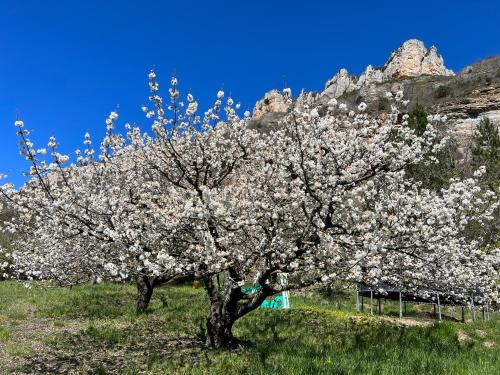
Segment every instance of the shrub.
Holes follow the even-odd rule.
[[[389,110],[390,106],[390,104],[389,99],[385,97],[380,97],[378,101],[378,110],[380,111]]]
[[[438,87],[434,93],[434,97],[437,98],[443,98],[449,96],[451,96],[450,95],[452,91],[450,87],[448,86],[442,85]]]
[[[417,103],[415,107],[409,114],[408,122],[408,126],[412,129],[414,129],[417,135],[422,135],[425,131],[428,123],[427,118],[427,114],[423,106]]]

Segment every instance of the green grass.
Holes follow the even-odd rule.
[[[5,352],[6,354],[11,357],[21,357],[29,354],[30,351],[29,348],[24,345],[10,344],[6,346]]]
[[[112,284],[83,286],[70,289],[45,289],[38,287],[27,289],[16,283],[0,281],[0,368],[31,373],[156,374],[420,374],[500,374],[500,324],[498,314],[492,314],[492,321],[463,324],[453,321],[460,316],[458,311],[444,309],[445,321],[427,326],[405,327],[397,321],[398,305],[393,302],[384,303],[383,310],[386,318],[371,317],[365,302],[365,313],[354,312],[354,297],[347,301],[327,300],[313,294],[292,297],[292,309],[288,311],[256,310],[236,323],[233,333],[250,344],[244,349],[231,352],[205,350],[196,339],[196,332],[201,332],[208,305],[204,291],[185,286],[167,286],[156,290],[150,307],[145,314],[136,315],[134,311],[135,287]],[[408,305],[408,315],[420,321],[432,307]]]
[[[5,327],[0,326],[0,342],[4,342],[8,341],[11,336],[12,332],[12,329]]]

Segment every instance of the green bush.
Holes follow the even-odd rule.
[[[434,93],[434,97],[438,99],[447,97],[451,95],[452,91],[450,87],[445,85],[442,85],[438,87]]]
[[[423,106],[417,103],[413,110],[409,114],[408,125],[411,129],[415,130],[416,134],[420,136],[424,133],[427,127],[427,114]]]
[[[388,99],[389,98],[384,97],[380,97],[378,101],[378,110],[380,111],[389,110],[390,108],[390,103]]]

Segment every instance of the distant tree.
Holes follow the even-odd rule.
[[[498,184],[500,179],[500,135],[497,127],[486,117],[481,120],[474,137],[474,143],[472,151],[472,166],[476,169],[481,166],[485,166],[486,168],[485,182],[492,188],[498,188]]]
[[[408,122],[408,126],[412,129],[414,129],[417,135],[420,136],[424,133],[427,127],[428,122],[427,118],[427,114],[423,106],[417,103],[415,107],[409,114]]]
[[[474,136],[469,169],[476,170],[483,166],[487,169],[482,179],[482,188],[489,189],[497,192],[497,196],[500,192],[500,136],[498,128],[486,116],[480,122]],[[470,225],[467,229],[467,233],[470,238],[476,238],[481,237],[484,248],[497,245],[500,241],[500,211],[498,208],[493,214],[495,219],[490,221],[488,225]]]

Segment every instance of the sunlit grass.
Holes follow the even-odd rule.
[[[398,305],[393,302],[384,303],[383,312],[393,320],[380,319],[376,314],[372,317],[366,305],[364,314],[355,312],[355,297],[341,301],[331,300],[311,293],[292,297],[292,309],[275,311],[258,309],[236,323],[234,330],[235,336],[248,343],[246,348],[234,352],[206,351],[196,340],[197,335],[203,335],[204,320],[209,304],[203,289],[194,289],[189,286],[167,286],[156,290],[150,307],[145,314],[136,315],[134,309],[135,289],[133,285],[110,284],[81,286],[70,289],[45,289],[38,286],[27,289],[16,283],[2,282],[0,286],[0,342],[5,344],[4,356],[26,360],[22,367],[25,371],[49,364],[61,369],[62,374],[71,369],[81,373],[164,374],[424,374],[498,374],[500,367],[500,326],[497,314],[492,314],[492,321],[463,324],[450,320],[423,327],[404,327],[397,323]],[[417,318],[425,312],[431,313],[432,306],[408,306],[407,315]],[[445,317],[457,315],[457,311],[443,310]],[[40,346],[39,352],[31,350],[31,346]],[[28,326],[34,332],[25,332]],[[459,336],[467,338],[459,341]]]

